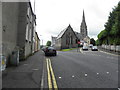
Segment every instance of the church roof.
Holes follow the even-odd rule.
[[[57,37],[57,39],[61,38],[66,31],[69,27],[72,28],[70,24],[69,25],[69,26],[60,32],[60,33]]]
[[[82,37],[81,33],[79,33],[75,31],[74,31],[78,39],[81,39]]]
[[[57,39],[61,38],[66,30],[68,28],[65,28],[65,29],[61,31],[59,35],[58,34]]]

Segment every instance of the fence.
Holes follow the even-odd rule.
[[[102,48],[105,49],[112,51],[119,52],[120,52],[120,45],[115,45],[117,46],[113,45],[102,45]]]

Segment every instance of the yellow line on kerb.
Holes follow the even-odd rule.
[[[48,59],[46,59],[47,65],[48,78],[48,82],[49,90],[52,90],[52,84],[50,75],[50,71],[48,61]]]
[[[58,90],[57,82],[56,81],[52,67],[50,59],[49,58],[50,69],[52,77],[54,88],[56,90]]]

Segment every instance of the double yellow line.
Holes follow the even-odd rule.
[[[58,90],[58,88],[54,74],[51,63],[51,60],[48,58],[46,58],[47,67],[48,79],[48,84],[49,90],[53,90],[51,89],[55,88],[53,89]]]

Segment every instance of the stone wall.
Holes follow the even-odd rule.
[[[117,46],[113,45],[102,45],[102,48],[113,51],[120,52],[120,45],[115,45]]]

